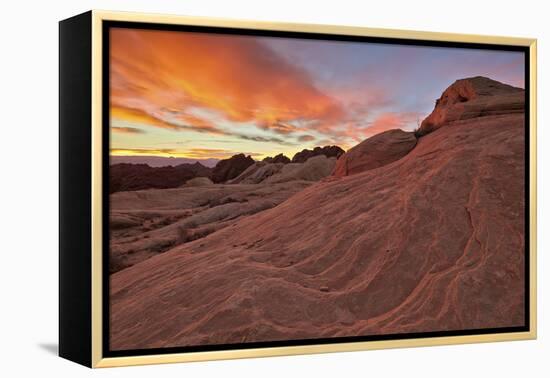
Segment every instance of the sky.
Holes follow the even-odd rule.
[[[391,129],[413,130],[433,109],[435,101],[448,86],[458,79],[481,75],[518,87],[524,87],[524,53],[499,51],[284,38],[113,28],[110,39],[110,101],[111,155],[184,157],[195,159],[224,159],[238,153],[250,155],[257,160],[282,153],[290,157],[305,148],[335,144],[346,150],[375,134]]]

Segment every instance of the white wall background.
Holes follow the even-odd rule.
[[[528,376],[535,377],[549,376],[550,332],[548,325],[548,257],[550,218],[549,192],[550,130],[547,126],[549,117],[550,31],[544,0],[497,1],[465,0],[456,1],[390,0],[367,1],[335,0],[329,1],[269,0],[178,0],[110,0],[57,2],[20,0],[3,2],[0,38],[0,108],[1,152],[0,210],[2,258],[0,265],[0,375],[5,377],[32,376],[82,376],[183,377],[208,376],[239,377],[253,376],[272,377],[396,376],[449,377],[485,376],[512,377]],[[55,356],[57,340],[57,206],[58,174],[57,167],[58,135],[57,131],[58,81],[58,21],[93,8],[305,23],[321,23],[464,33],[534,37],[539,39],[538,79],[539,129],[539,213],[539,340],[533,341],[376,351],[125,368],[91,371]]]

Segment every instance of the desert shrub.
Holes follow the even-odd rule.
[[[192,233],[191,238],[191,240],[195,240],[200,239],[208,235],[214,231],[210,229],[205,227],[206,228],[199,229]]]
[[[167,217],[162,219],[158,222],[158,224],[164,226],[169,225],[173,222],[172,221],[171,217]]]
[[[134,219],[129,218],[120,216],[116,217],[111,217],[110,220],[110,228],[113,230],[120,230],[129,228],[137,226],[139,226],[139,222]]]
[[[216,230],[216,228],[210,227],[206,227],[198,228],[194,222],[191,222],[187,224],[178,227],[178,235],[176,243],[181,244],[193,241],[204,237],[210,234]]]
[[[191,227],[188,226],[190,225],[180,225],[177,229],[177,238],[176,243],[178,244],[182,244],[187,242],[191,240],[192,231]]]
[[[216,198],[210,199],[206,204],[211,208],[227,204],[234,203],[241,203],[249,201],[245,198],[235,198],[231,196],[226,196],[228,197]]]
[[[163,239],[158,241],[155,245],[151,246],[150,249],[152,252],[161,253],[165,252],[175,245],[176,245],[176,240],[168,239]]]
[[[427,134],[425,131],[421,130],[421,128],[419,127],[415,129],[414,128],[413,134],[414,132],[414,136],[418,139],[423,136]]]
[[[109,273],[112,274],[122,270],[131,265],[127,263],[123,257],[119,256],[111,256],[109,263]]]

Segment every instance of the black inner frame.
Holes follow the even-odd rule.
[[[440,337],[525,332],[530,331],[530,158],[530,60],[529,47],[492,44],[449,42],[395,38],[339,35],[316,33],[258,30],[184,25],[174,25],[140,22],[102,21],[103,44],[102,49],[102,145],[103,149],[102,164],[102,191],[102,220],[103,234],[102,247],[103,261],[102,278],[103,332],[102,343],[103,357],[117,357],[210,351],[311,345],[374,341]],[[110,28],[123,28],[207,33],[215,34],[256,36],[375,43],[420,46],[463,48],[479,50],[519,51],[524,53],[525,108],[525,255],[524,259],[525,269],[525,285],[524,304],[525,326],[458,330],[342,337],[241,343],[124,350],[110,350],[110,320],[109,273],[109,261],[110,241],[109,218],[110,211],[109,194],[110,111]]]

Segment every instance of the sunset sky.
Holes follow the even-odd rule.
[[[268,37],[240,36],[113,28],[111,32],[111,155],[144,155],[224,159],[242,151],[257,159],[282,153],[290,157],[305,148],[335,144],[347,149],[372,135],[393,128],[412,130],[433,109],[434,103],[444,89],[457,79],[480,75],[523,88],[523,53],[494,51],[291,39]]]

